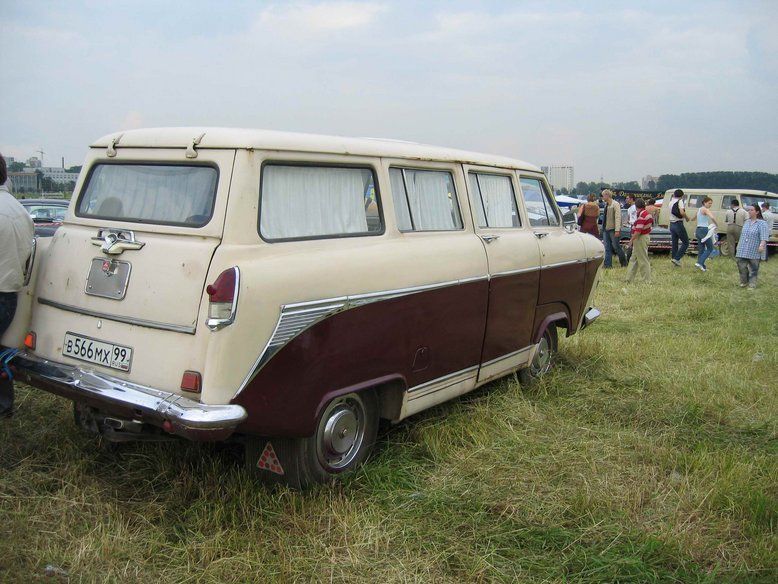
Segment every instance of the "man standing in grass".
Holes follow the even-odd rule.
[[[13,320],[17,304],[17,293],[23,286],[25,265],[32,250],[34,227],[31,217],[22,205],[11,195],[6,186],[7,170],[5,159],[0,154],[0,339]],[[0,376],[0,417],[11,414],[13,405],[13,385],[11,380]]]
[[[670,218],[669,226],[671,234],[671,261],[674,265],[679,267],[689,245],[689,240],[684,221],[689,221],[690,219],[686,213],[684,200],[685,195],[682,189],[676,189],[670,201]]]
[[[629,245],[632,250],[626,277],[628,284],[633,281],[638,271],[646,283],[650,282],[651,270],[648,255],[648,246],[653,225],[653,217],[645,208],[645,202],[641,199],[635,202],[637,213],[637,217],[631,228],[631,237]]]
[[[603,241],[605,249],[604,268],[612,268],[612,254],[617,253],[621,267],[625,267],[627,264],[626,256],[619,242],[619,233],[621,229],[621,208],[618,202],[613,199],[612,191],[605,189],[602,193],[602,197],[605,204],[605,213],[603,225]]]
[[[730,256],[734,259],[736,258],[736,252],[743,226],[748,216],[747,212],[741,208],[738,200],[733,198],[730,209],[725,216],[725,222],[727,226],[727,242]]]

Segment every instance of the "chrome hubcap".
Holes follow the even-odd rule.
[[[533,374],[537,375],[541,375],[545,373],[550,369],[551,359],[551,348],[546,335],[544,335],[541,339],[532,364]]]
[[[317,454],[320,462],[325,469],[335,471],[346,469],[356,458],[364,441],[365,423],[365,411],[363,402],[357,394],[350,394],[333,400],[327,407],[322,415],[317,432]]]

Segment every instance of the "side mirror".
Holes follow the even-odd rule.
[[[562,216],[562,223],[566,230],[572,232],[577,230],[577,217],[574,211],[567,211]]]

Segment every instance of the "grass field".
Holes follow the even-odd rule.
[[[778,356],[778,258],[762,267],[760,287],[754,291],[737,288],[734,262],[717,257],[705,275],[693,269],[691,257],[680,270],[661,255],[652,259],[655,284],[626,286],[621,268],[605,272],[596,297],[604,316],[591,328],[562,342],[559,366],[536,387],[523,388],[508,378],[386,430],[367,466],[344,483],[302,493],[265,490],[245,474],[235,448],[183,443],[125,445],[112,453],[73,426],[70,402],[22,386],[18,391],[18,412],[11,420],[0,420],[0,582],[43,581],[46,565],[57,566],[78,582],[268,582],[279,581],[480,582],[502,581],[593,582],[778,582]]]

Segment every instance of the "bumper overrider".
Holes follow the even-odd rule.
[[[222,440],[230,436],[238,425],[248,417],[245,409],[238,405],[207,405],[180,395],[136,384],[98,372],[39,358],[28,353],[19,353],[13,361],[18,371],[18,378],[36,387],[95,408],[100,411],[160,427],[168,433],[199,441]]]
[[[590,325],[594,322],[601,316],[601,312],[597,308],[591,307],[584,315],[582,324],[581,329],[585,328]]]

